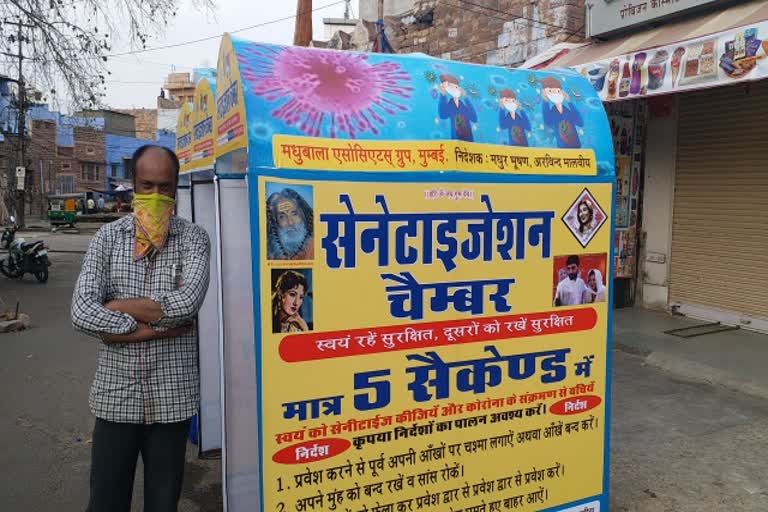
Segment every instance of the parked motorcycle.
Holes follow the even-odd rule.
[[[48,249],[42,240],[27,243],[25,239],[21,238],[16,239],[15,235],[18,229],[14,217],[10,217],[11,225],[6,227],[0,239],[0,248],[8,250],[8,256],[0,261],[0,272],[8,278],[22,278],[27,273],[33,274],[40,283],[47,282],[49,275],[48,267],[52,266],[48,258]]]

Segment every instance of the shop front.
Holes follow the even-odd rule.
[[[589,79],[605,104],[611,123],[616,159],[617,190],[615,209],[614,269],[616,305],[635,302],[651,307],[662,307],[694,318],[768,332],[768,294],[755,274],[768,263],[768,240],[760,226],[768,214],[766,156],[760,145],[768,135],[767,127],[759,122],[768,106],[768,86],[763,80],[768,74],[768,1],[744,2],[723,10],[687,18],[655,28],[561,52],[549,52],[557,57],[538,63],[541,68],[571,67]]]

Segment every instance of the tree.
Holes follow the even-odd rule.
[[[99,107],[103,98],[108,72],[106,66],[117,35],[126,36],[132,48],[145,49],[150,37],[163,31],[174,16],[181,0],[5,0],[0,3],[0,52],[6,57],[2,61],[8,70],[15,70],[18,63],[19,46],[22,50],[24,81],[41,89],[44,99],[66,98],[74,109]],[[195,7],[210,10],[213,6],[213,0],[195,0]]]

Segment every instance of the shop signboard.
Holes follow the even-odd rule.
[[[761,22],[751,25],[673,44],[616,56],[600,61],[574,66],[577,71],[589,80],[602,101],[617,101],[719,86],[731,85],[744,81],[760,80],[768,76],[768,43],[765,39],[768,34],[768,22]]]
[[[628,28],[659,21],[685,11],[690,11],[714,5],[718,0],[638,0],[628,1],[606,0],[597,0],[588,4],[586,8],[587,24],[587,37],[599,37],[609,33],[623,30]]]

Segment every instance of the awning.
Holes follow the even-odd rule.
[[[523,65],[534,69],[568,67],[575,69],[590,80],[603,101],[622,100],[640,96],[675,93],[680,91],[726,85],[746,80],[760,80],[768,76],[768,0],[760,0],[732,6],[723,10],[664,25],[605,42],[597,42],[573,48],[557,45],[548,51],[557,55],[554,59],[535,58]]]
[[[550,66],[555,62],[562,58],[567,54],[575,49],[590,45],[590,43],[559,43],[528,60],[519,67],[525,69],[542,69]]]

